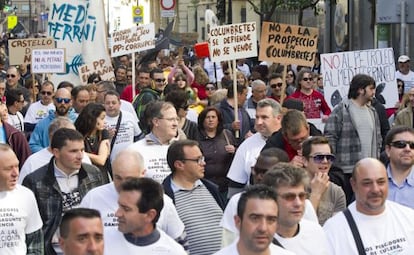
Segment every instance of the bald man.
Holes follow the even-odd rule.
[[[325,223],[324,229],[327,234],[330,250],[329,254],[399,254],[403,252],[413,254],[414,248],[414,210],[391,201],[387,201],[388,189],[388,179],[385,167],[381,162],[373,158],[364,158],[355,165],[350,182],[355,195],[355,202],[351,203],[344,212],[336,214]],[[349,222],[344,214],[349,214],[356,224],[355,228],[359,234],[363,244],[358,249],[352,233]]]
[[[29,144],[32,152],[34,153],[48,147],[50,142],[49,137],[48,128],[51,123],[56,117],[60,116],[67,117],[73,122],[77,119],[73,109],[71,108],[72,104],[72,99],[70,91],[65,88],[59,88],[56,92],[53,98],[53,102],[55,106],[55,110],[50,110],[48,117],[47,117],[36,124],[36,126],[33,132],[30,137]]]

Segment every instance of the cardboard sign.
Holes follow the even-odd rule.
[[[111,53],[112,57],[114,57],[132,53],[146,50],[151,49],[155,47],[155,31],[154,22],[149,24],[140,26],[135,26],[131,28],[114,32],[112,35],[112,42]]]
[[[101,60],[94,61],[91,63],[80,66],[80,74],[79,72],[81,82],[83,85],[87,85],[87,81],[89,76],[94,73],[98,73],[102,80],[110,80],[114,81],[115,80],[114,69],[111,62],[107,62],[103,59],[99,59]]]
[[[9,54],[10,58],[9,61],[10,65],[30,64],[32,59],[31,55],[32,49],[51,49],[55,48],[55,41],[51,38],[29,38],[27,39],[20,39],[8,40]]]
[[[65,73],[66,71],[65,49],[33,49],[32,52],[32,73]]]
[[[246,58],[253,57],[257,56],[257,27],[255,22],[248,23],[242,23],[229,25],[219,26],[212,28],[209,33],[209,37],[208,41],[209,45],[210,55],[212,62],[226,61],[230,60]]]
[[[263,22],[260,45],[259,60],[264,61],[287,64],[294,64],[304,66],[313,66],[316,57],[318,34],[318,29],[316,28],[285,24],[267,22]]]
[[[398,100],[398,93],[395,74],[396,73],[395,66],[393,48],[382,48],[380,49],[375,49],[356,51],[342,52],[326,54],[321,54],[321,74],[323,75],[324,91],[325,98],[332,110],[342,99],[347,97],[349,90],[349,86],[352,79],[356,74],[366,74],[374,78],[376,82],[376,97],[379,101],[383,100],[385,108],[393,108]]]

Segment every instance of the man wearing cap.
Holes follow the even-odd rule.
[[[404,93],[408,92],[410,88],[414,88],[414,72],[410,70],[410,58],[406,55],[401,55],[398,59],[398,70],[396,73],[396,79],[400,79],[404,81]]]

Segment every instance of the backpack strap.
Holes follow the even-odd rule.
[[[366,254],[362,240],[360,236],[359,231],[357,227],[353,217],[349,209],[347,207],[343,212],[343,213],[345,216],[349,226],[352,232],[358,252],[359,255],[366,255]]]

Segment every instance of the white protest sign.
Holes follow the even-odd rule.
[[[257,56],[257,27],[255,22],[248,23],[243,23],[220,26],[215,27],[210,30],[208,39],[210,55],[212,62],[226,61],[230,60],[253,57]]]
[[[323,76],[324,90],[324,96],[332,110],[342,99],[347,97],[349,89],[349,85],[353,77],[357,74],[366,74],[374,78],[376,82],[376,95],[377,99],[385,101],[384,108],[393,108],[398,100],[398,94],[395,73],[394,53],[392,48],[383,48],[379,49],[374,49],[357,51],[341,52],[325,54],[321,54],[321,72]]]
[[[113,81],[115,80],[114,69],[111,62],[104,61],[106,60],[104,59],[99,59],[101,60],[94,61],[91,63],[86,64],[79,67],[79,70],[80,80],[83,85],[87,85],[88,78],[91,74],[95,73],[99,75],[102,80],[106,80]]]
[[[112,34],[111,56],[114,57],[132,53],[146,50],[151,49],[155,47],[155,28],[154,23],[150,23],[145,25],[137,26],[124,30],[116,31]]]
[[[32,49],[32,73],[65,73],[66,71],[65,49]]]

